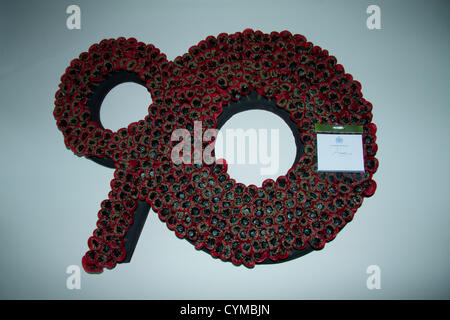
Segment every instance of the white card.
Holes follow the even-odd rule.
[[[339,171],[352,172],[364,172],[364,162],[363,151],[362,134],[339,134],[317,133],[317,147],[318,167],[318,171],[326,171],[335,172]]]

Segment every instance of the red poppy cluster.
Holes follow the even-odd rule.
[[[242,32],[210,36],[189,49],[187,53],[171,62],[152,45],[147,45],[132,38],[109,39],[93,45],[70,63],[63,76],[56,95],[54,114],[59,129],[63,132],[66,146],[78,155],[112,159],[116,167],[108,198],[102,202],[98,217],[97,227],[88,241],[89,250],[81,260],[86,272],[101,272],[104,267],[111,268],[124,260],[126,253],[124,247],[126,234],[132,223],[138,201],[147,201],[158,215],[178,237],[187,239],[198,249],[204,249],[214,257],[251,267],[258,263],[288,259],[293,251],[322,248],[350,221],[365,197],[371,196],[377,187],[371,176],[377,169],[376,127],[372,122],[372,105],[363,98],[360,86],[328,52],[309,42],[302,36],[285,31],[267,34],[247,29]],[[226,164],[175,164],[171,159],[172,142],[171,135],[175,129],[182,128],[194,132],[194,121],[202,121],[203,129],[216,128],[218,116],[232,103],[246,98],[253,92],[276,103],[279,108],[284,109],[297,124],[304,150],[301,159],[284,175],[275,180],[266,180],[261,187],[238,183],[227,174]],[[87,106],[90,95],[107,77],[119,71],[137,74],[149,91],[153,101],[145,118],[115,132],[103,128],[101,123],[92,120],[91,110]],[[315,127],[316,123],[363,125],[363,141],[366,173],[329,173],[317,172]]]

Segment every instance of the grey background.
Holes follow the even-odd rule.
[[[4,299],[77,299],[81,298],[220,299],[323,299],[383,299],[450,298],[449,249],[449,94],[449,1],[181,1],[1,1],[0,22],[0,125],[1,139],[0,176],[1,222],[0,297]],[[67,265],[78,264],[87,247],[86,242],[94,228],[100,201],[106,198],[112,171],[83,158],[77,158],[64,147],[62,134],[57,130],[52,114],[54,97],[60,77],[71,60],[94,43],[104,38],[125,36],[156,45],[171,59],[187,51],[190,46],[211,35],[241,31],[249,27],[267,32],[287,30],[305,35],[309,41],[329,50],[362,85],[365,98],[374,104],[374,121],[379,128],[378,135],[380,168],[374,177],[379,187],[374,197],[365,200],[352,222],[323,250],[290,262],[271,266],[258,266],[252,270],[215,260],[176,237],[151,213],[131,262],[99,275],[81,274],[81,290],[66,290]],[[70,4],[79,4],[82,12],[82,30],[66,29],[66,7]],[[382,30],[367,30],[365,23],[368,4],[377,4],[381,7]],[[381,266],[381,290],[366,289],[366,268],[372,264]],[[124,107],[133,103],[133,96],[125,96]]]

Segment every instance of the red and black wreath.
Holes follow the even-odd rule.
[[[93,45],[71,62],[63,76],[55,97],[54,117],[64,136],[66,146],[79,156],[85,156],[101,164],[115,169],[108,198],[101,203],[96,228],[88,241],[89,250],[81,260],[85,271],[96,273],[130,259],[150,206],[175,234],[215,257],[252,268],[255,264],[285,261],[322,248],[351,220],[364,198],[373,195],[377,186],[372,177],[378,166],[376,136],[376,126],[372,122],[372,104],[363,98],[361,87],[327,51],[307,41],[304,36],[285,31],[267,34],[248,29],[231,35],[223,33],[216,37],[210,36],[190,48],[188,52],[171,62],[155,47],[130,38],[107,39]],[[228,176],[226,163],[198,164],[173,163],[171,153],[174,146],[171,136],[176,128],[188,129],[193,135],[194,121],[202,121],[203,129],[220,128],[232,114],[253,108],[263,108],[278,114],[289,124],[296,138],[297,158],[291,169],[275,180],[265,180],[261,187],[241,184]],[[315,124],[362,125],[365,173],[329,173],[317,171]],[[99,114],[102,99],[116,84],[131,81],[145,85],[152,97],[147,117],[115,132],[102,127]]]

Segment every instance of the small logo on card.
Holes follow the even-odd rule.
[[[338,144],[342,144],[343,142],[343,138],[341,136],[337,136],[336,139],[336,143]]]

